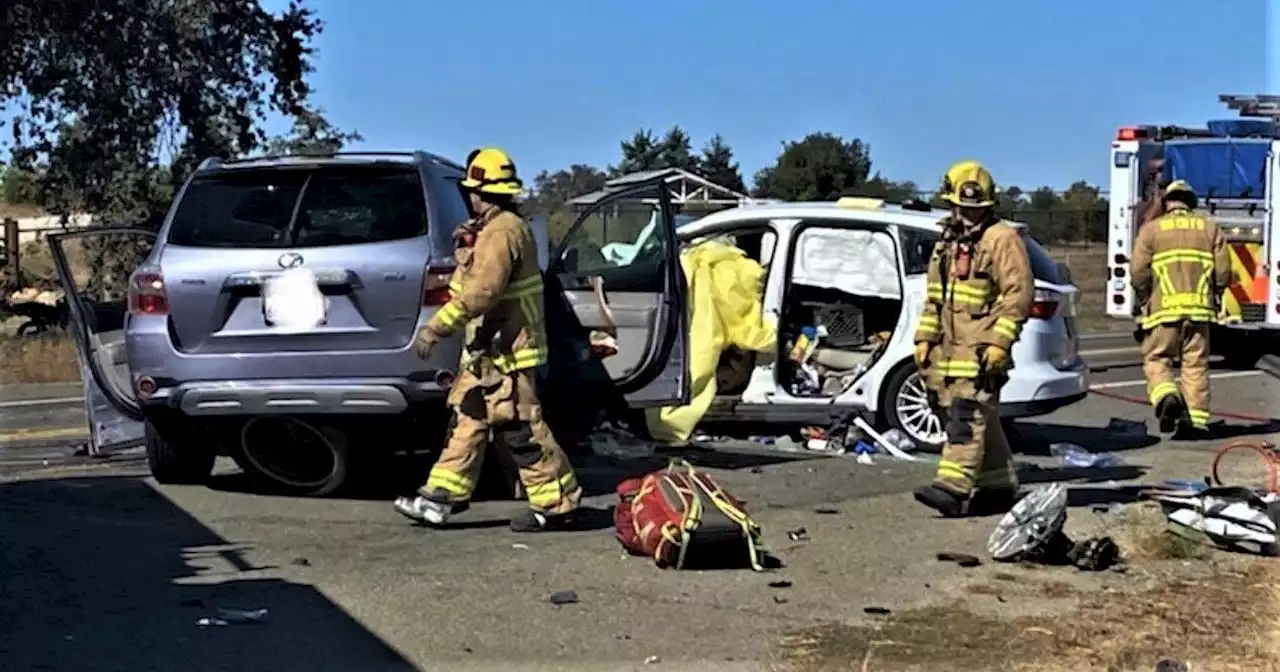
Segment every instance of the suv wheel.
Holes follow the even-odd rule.
[[[941,453],[945,439],[944,421],[929,404],[927,392],[923,379],[914,365],[909,361],[894,370],[888,378],[882,396],[882,407],[885,420],[889,426],[905,433],[917,446],[921,452]]]
[[[317,496],[332,494],[346,484],[349,466],[346,434],[338,428],[330,425],[319,425],[291,416],[260,416],[251,419],[244,424],[239,434],[239,448],[234,454],[234,459],[247,475],[291,494]]]
[[[201,485],[208,483],[216,458],[216,453],[196,440],[186,441],[182,433],[174,431],[164,432],[148,419],[145,424],[145,447],[150,472],[157,482],[168,485]],[[170,441],[177,439],[176,444]]]

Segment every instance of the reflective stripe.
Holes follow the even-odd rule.
[[[451,280],[448,285],[450,292],[454,294],[460,294],[463,290],[463,286],[460,281]]]
[[[541,348],[524,348],[515,351],[510,355],[495,355],[491,359],[495,367],[502,373],[509,373],[520,370],[536,367],[546,363],[548,359],[547,349]]]
[[[926,288],[928,299],[940,304],[945,303],[944,298],[948,298],[955,304],[979,307],[987,305],[990,297],[990,289],[982,289],[960,282],[949,284],[949,296],[944,297],[943,287],[941,283],[928,283]]]
[[[972,488],[975,480],[972,471],[955,462],[947,460],[940,460],[936,474],[937,479],[941,481],[957,481],[963,483],[966,489]]]
[[[447,328],[455,328],[464,321],[465,316],[463,311],[455,301],[451,300],[439,309],[437,316],[441,324]]]
[[[535,275],[520,280],[509,282],[502,295],[502,300],[512,299],[541,294],[544,286],[541,275]],[[464,290],[464,284],[459,280],[452,280],[448,286],[450,292],[456,295],[461,294]]]
[[[474,486],[473,481],[465,475],[436,467],[430,473],[425,487],[428,491],[435,490],[441,490],[455,496],[465,498],[469,497]]]
[[[1170,382],[1162,382],[1157,384],[1153,387],[1149,396],[1151,404],[1154,406],[1158,405],[1161,400],[1168,396],[1179,394],[1179,389],[1176,383]]]
[[[1018,323],[1014,320],[1010,318],[1001,316],[996,319],[993,329],[996,333],[1011,340],[1016,340],[1019,334],[1020,328]]]
[[[938,332],[940,328],[940,321],[937,316],[930,314],[924,314],[920,316],[917,333],[933,334]]]
[[[562,501],[562,493],[575,491],[578,487],[575,474],[571,471],[562,475],[556,480],[547,483],[525,487],[527,500],[532,507],[540,509],[552,509]]]
[[[1185,320],[1204,322],[1217,322],[1217,316],[1212,309],[1205,308],[1181,308],[1177,309],[1161,310],[1142,318],[1142,326],[1148,329],[1163,324]]]
[[[946,377],[957,378],[977,378],[980,369],[979,364],[976,360],[943,360],[930,365],[930,370]]]

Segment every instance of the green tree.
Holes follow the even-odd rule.
[[[274,14],[255,1],[185,0],[178,2],[115,0],[70,0],[54,3],[37,0],[12,0],[7,4],[3,51],[0,55],[0,103],[14,109],[12,163],[37,175],[40,204],[58,214],[80,209],[116,221],[147,221],[154,210],[166,206],[171,194],[154,190],[159,183],[178,184],[200,158],[251,154],[267,145],[265,119],[276,113],[314,125],[320,113],[309,106],[312,41],[323,25],[299,0]],[[164,156],[174,179],[159,180],[155,174],[162,166]]]
[[[642,129],[634,134],[630,141],[623,141],[621,145],[622,159],[619,164],[610,168],[609,172],[614,176],[657,169],[663,167],[662,160],[664,149],[663,143],[656,139],[650,129]]]
[[[37,200],[47,211],[65,216],[78,211],[95,215],[95,221],[111,224],[157,223],[172,197],[172,190],[203,157],[251,155],[269,144],[264,122],[273,114],[293,118],[317,133],[301,135],[301,142],[341,139],[309,103],[314,38],[323,28],[315,13],[297,0],[274,14],[254,0],[63,0],[7,0],[0,44],[0,104],[13,111],[12,165],[35,176]],[[106,247],[92,254],[99,262],[94,281],[120,286],[141,252],[125,244]]]
[[[660,143],[659,168],[676,168],[691,172],[696,170],[698,162],[693,152],[691,138],[679,125],[670,128],[666,133]]]
[[[16,205],[25,205],[35,203],[37,198],[35,178],[31,173],[12,167],[7,167],[0,171],[0,202]]]
[[[899,203],[916,198],[920,191],[918,185],[911,181],[898,182],[885,179],[877,172],[872,178],[866,181],[863,185],[852,190],[851,195],[879,198],[891,202]]]
[[[290,154],[301,155],[321,155],[332,154],[341,150],[349,143],[363,142],[364,138],[358,131],[343,131],[332,124],[324,117],[321,108],[300,110],[295,117],[289,133],[272,139],[268,143],[267,153],[274,155]]]
[[[754,196],[796,201],[833,200],[840,196],[853,193],[866,184],[870,173],[871,162],[868,148],[859,138],[848,141],[835,134],[820,132],[811,134],[800,140],[785,143],[774,165],[764,168],[756,174]]]
[[[718,134],[710,139],[704,147],[698,160],[695,172],[710,181],[720,186],[742,194],[748,193],[742,177],[738,163],[734,161],[734,153],[723,137]]]

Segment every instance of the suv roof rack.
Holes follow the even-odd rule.
[[[340,151],[327,153],[275,154],[245,157],[233,159],[222,159],[218,157],[208,157],[199,164],[198,170],[203,170],[226,166],[255,162],[289,159],[340,158],[344,157],[361,158],[376,158],[380,157],[395,158],[411,158],[424,163],[434,163],[464,172],[464,167],[440,155],[423,151],[376,151],[364,152],[360,151],[348,152]]]

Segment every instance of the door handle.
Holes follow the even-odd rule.
[[[589,281],[593,289],[597,305],[600,309],[605,322],[603,330],[608,332],[612,335],[616,335],[617,331],[616,321],[612,310],[608,302],[603,276],[592,276]]]

